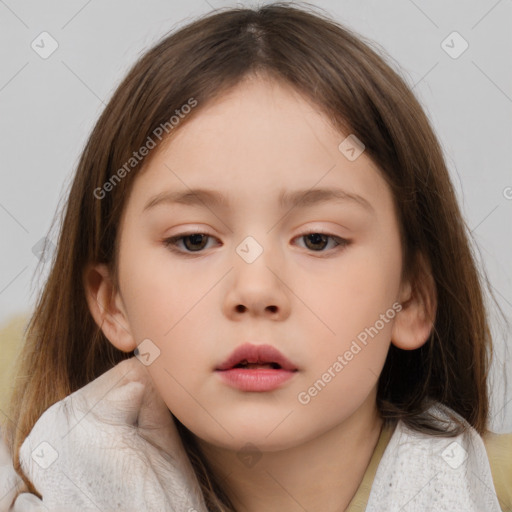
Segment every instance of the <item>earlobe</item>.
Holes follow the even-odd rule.
[[[398,348],[405,350],[413,350],[421,347],[429,338],[434,327],[437,304],[437,296],[435,282],[431,274],[429,266],[421,254],[418,257],[418,272],[414,277],[414,282],[407,281],[402,287],[400,301],[402,309],[395,318],[391,338],[392,343]]]
[[[136,344],[132,336],[128,320],[119,292],[114,288],[107,265],[105,264],[89,264],[85,270],[83,276],[84,288],[89,309],[96,323],[101,329],[106,337],[115,347],[124,352],[128,352],[132,351],[136,348]]]

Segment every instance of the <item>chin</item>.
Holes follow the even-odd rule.
[[[294,447],[316,436],[314,431],[309,432],[302,429],[297,429],[296,425],[292,428],[289,426],[279,425],[279,421],[276,421],[271,424],[266,422],[261,423],[254,422],[249,428],[245,422],[234,425],[224,425],[227,431],[220,429],[216,429],[213,431],[203,431],[200,429],[193,432],[195,436],[205,443],[212,445],[216,447],[235,452],[247,450],[253,450],[261,452],[276,452]]]

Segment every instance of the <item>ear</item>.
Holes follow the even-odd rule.
[[[437,295],[435,283],[432,275],[430,266],[422,254],[417,253],[412,278],[405,281],[401,287],[399,301],[403,308],[396,316],[392,331],[391,342],[397,347],[404,350],[413,350],[419,348],[429,339],[434,325],[437,306]]]
[[[119,291],[115,289],[108,268],[106,264],[91,264],[86,267],[83,275],[83,279],[87,302],[91,313],[96,323],[101,329],[103,333],[115,347],[124,352],[128,352],[132,351],[136,348],[136,344],[132,336],[127,316],[121,296]]]

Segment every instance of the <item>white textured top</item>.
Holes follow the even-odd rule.
[[[408,428],[403,422],[399,421],[379,464],[369,497],[366,512],[501,512],[494,486],[488,458],[482,438],[466,421],[453,411],[466,426],[468,430],[456,437],[439,437],[419,433]],[[429,409],[438,417],[449,419],[445,412],[450,410],[441,404],[437,404]]]

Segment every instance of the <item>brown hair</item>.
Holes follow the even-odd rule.
[[[32,491],[36,492],[23,474],[18,461],[19,448],[38,418],[49,406],[77,390],[131,354],[116,350],[93,320],[87,305],[83,281],[84,267],[91,262],[107,262],[117,284],[116,264],[119,222],[135,177],[149,162],[154,150],[99,201],[93,193],[114,175],[173,112],[194,97],[198,105],[173,131],[180,128],[209,102],[251,74],[259,73],[291,85],[311,100],[343,134],[354,134],[366,145],[366,154],[375,162],[392,191],[401,228],[404,259],[403,275],[414,279],[416,293],[422,293],[421,283],[430,272],[435,283],[438,305],[431,337],[420,349],[407,351],[391,346],[378,385],[377,406],[384,420],[401,419],[411,428],[435,435],[456,435],[465,428],[457,419],[455,429],[440,428],[426,411],[432,401],[438,401],[455,411],[481,434],[487,431],[488,409],[487,380],[492,344],[477,266],[469,242],[470,233],[462,218],[439,143],[425,114],[406,82],[380,56],[376,45],[323,15],[280,2],[255,9],[232,9],[211,13],[167,36],[140,58],[115,92],[95,126],[84,149],[70,189],[52,267],[29,324],[10,410],[6,435],[16,469]],[[177,421],[179,430],[202,486],[209,510],[235,510],[214,478],[188,430]],[[430,271],[421,263],[427,261]]]

